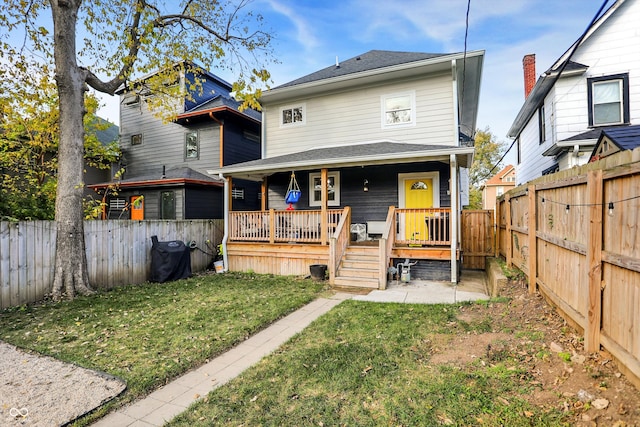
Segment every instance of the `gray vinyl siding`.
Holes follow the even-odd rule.
[[[188,127],[173,123],[164,123],[147,110],[143,103],[132,105],[122,105],[121,112],[121,147],[125,155],[127,167],[125,178],[132,178],[149,174],[156,174],[160,177],[163,165],[167,168],[176,167],[188,167],[206,174],[206,170],[219,165],[220,141],[219,127],[214,121]],[[185,137],[186,133],[193,130],[199,131],[199,159],[185,160]],[[143,142],[139,145],[131,145],[131,135],[142,134]]]
[[[440,192],[440,207],[449,207],[451,202],[448,192],[449,166],[438,162],[415,163],[415,164],[360,167],[340,169],[340,207],[351,206],[351,223],[365,223],[369,221],[381,221],[386,219],[389,206],[398,206],[398,174],[402,173],[425,172],[439,171]],[[284,201],[290,178],[290,173],[281,173],[273,175],[268,178],[268,207],[279,210],[284,209],[288,206]],[[295,176],[302,192],[301,199],[294,207],[299,210],[314,209],[318,208],[309,206],[309,195],[308,178],[310,173],[315,173],[320,171],[298,171]],[[363,192],[363,183],[366,178],[369,182],[369,192]]]
[[[370,141],[389,140],[411,143],[453,145],[458,143],[455,133],[453,87],[450,73],[441,73],[420,79],[368,87],[357,87],[350,91],[329,94],[288,103],[264,105],[263,114],[266,131],[266,156],[271,157],[323,146],[341,146]],[[406,92],[415,93],[415,125],[383,128],[381,97]],[[280,109],[285,106],[293,106],[304,103],[305,124],[280,127]]]

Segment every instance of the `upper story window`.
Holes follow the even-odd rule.
[[[280,125],[285,126],[300,125],[305,124],[306,120],[306,107],[303,103],[299,105],[290,106],[282,107],[280,110]]]
[[[545,142],[546,138],[545,112],[544,104],[539,108],[538,112],[538,116],[539,138],[539,144],[543,144]]]
[[[381,97],[382,111],[382,127],[393,127],[401,125],[411,125],[415,124],[415,96],[414,92],[407,92],[409,93],[404,93],[385,95]]]
[[[185,134],[185,160],[195,159],[199,159],[199,136],[197,131],[192,131]]]
[[[329,172],[327,179],[327,190],[328,206],[340,206],[340,172]],[[309,176],[309,206],[321,206],[321,193],[322,189],[321,180],[321,175],[318,173],[311,173]]]
[[[136,135],[131,135],[130,139],[130,143],[132,146],[137,145],[141,145],[143,141],[142,134],[134,134]]]
[[[589,126],[597,126],[629,123],[629,90],[628,73],[610,76],[606,76],[587,79],[588,85],[589,121]]]

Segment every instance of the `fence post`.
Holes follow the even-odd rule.
[[[587,202],[589,206],[589,211],[587,250],[588,280],[589,284],[588,294],[589,296],[587,326],[585,330],[585,351],[590,352],[595,352],[599,350],[600,346],[601,313],[602,299],[601,285],[602,277],[602,250],[603,228],[602,214],[603,208],[603,175],[602,170],[588,171],[587,180]]]
[[[513,239],[511,227],[512,226],[511,209],[511,198],[508,192],[505,196],[505,201],[506,207],[505,211],[506,231],[506,246],[505,251],[507,267],[511,268],[513,266],[512,261],[512,241]]]
[[[528,244],[529,248],[528,271],[529,269],[528,286],[529,294],[533,294],[536,292],[537,284],[537,238],[536,234],[537,228],[537,212],[536,189],[535,185],[531,185],[527,188],[528,196]]]
[[[501,214],[501,205],[503,202],[503,200],[498,199],[496,203],[496,207],[494,210],[494,223],[495,231],[494,235],[495,241],[495,257],[499,259],[500,253],[500,235],[501,217],[500,212]]]

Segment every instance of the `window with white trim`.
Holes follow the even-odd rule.
[[[280,125],[283,127],[298,125],[302,125],[306,123],[306,107],[304,103],[299,105],[281,107],[280,112]]]
[[[594,126],[611,125],[629,123],[629,90],[628,73],[616,75],[593,78],[587,79],[588,85],[589,117],[589,125]]]
[[[195,159],[199,159],[199,137],[197,131],[190,131],[185,134],[185,160]]]
[[[340,172],[329,172],[327,179],[327,190],[328,206],[340,206]],[[309,206],[321,206],[321,193],[322,189],[321,182],[321,173],[309,173]]]
[[[386,128],[407,125],[415,125],[415,92],[406,92],[408,93],[403,93],[384,95],[381,97],[382,115],[382,127]]]

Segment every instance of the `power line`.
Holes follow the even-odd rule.
[[[550,87],[554,86],[575,52],[586,36],[589,31],[593,25],[601,16],[602,12],[609,1],[610,0],[604,0],[601,6],[577,41],[573,45],[569,54],[555,75],[551,84]],[[519,138],[515,138],[509,147],[497,163],[493,167],[489,173],[490,177],[492,173],[513,147],[515,143]],[[465,39],[465,47],[466,45],[466,37]]]

